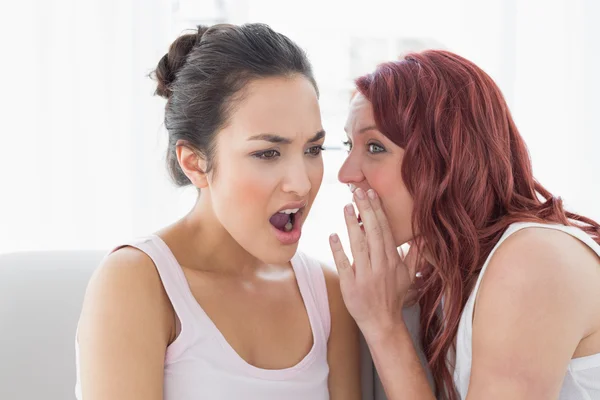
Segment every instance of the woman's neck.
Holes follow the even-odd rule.
[[[224,274],[239,275],[253,274],[266,264],[250,254],[243,248],[239,244],[222,225],[213,210],[210,199],[200,196],[191,211],[184,217],[172,225],[160,231],[159,235],[163,238],[181,265],[187,268],[201,270],[207,272],[215,272]]]

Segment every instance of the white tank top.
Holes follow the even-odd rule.
[[[262,369],[249,364],[237,354],[201,307],[192,294],[182,269],[166,244],[160,237],[155,235],[127,244],[146,253],[154,262],[166,292],[181,323],[181,333],[166,350],[164,373],[164,400],[196,400],[200,399],[245,400],[329,400],[328,381],[327,343],[330,331],[330,315],[326,284],[320,263],[300,253],[296,254],[291,261],[302,299],[306,308],[313,336],[313,346],[306,356],[296,365],[285,369],[272,370]],[[77,399],[82,400],[79,372],[79,351],[76,343],[77,381],[75,390]]]
[[[469,298],[461,315],[457,334],[456,353],[456,361],[454,375],[454,381],[461,399],[466,399],[470,378],[472,359],[472,324],[475,299],[481,282],[491,258],[500,245],[512,234],[522,229],[530,227],[539,227],[558,230],[568,233],[586,244],[600,257],[600,246],[591,237],[581,230],[575,227],[524,222],[510,225],[488,257],[480,273],[474,289]],[[561,389],[559,400],[600,400],[600,353],[589,356],[572,359],[568,367]]]

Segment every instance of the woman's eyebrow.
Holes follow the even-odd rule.
[[[276,134],[270,133],[264,133],[262,134],[255,135],[248,138],[249,141],[256,140],[269,141],[267,142],[282,144],[288,144],[292,143],[292,140]],[[306,142],[310,143],[315,142],[325,137],[325,131],[321,130],[312,137]]]

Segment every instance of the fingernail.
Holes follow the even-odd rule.
[[[354,208],[352,204],[347,204],[344,208],[345,213],[348,215],[352,215],[354,212]]]
[[[333,243],[337,243],[339,242],[339,238],[337,234],[333,233],[335,234],[331,234],[330,237]]]
[[[378,197],[377,196],[374,190],[370,189],[369,189],[367,193],[369,198],[372,200],[374,200]]]
[[[365,198],[365,194],[363,190],[359,188],[355,190],[355,195],[356,193],[357,198],[363,200]]]

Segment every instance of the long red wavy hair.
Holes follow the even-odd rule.
[[[378,129],[405,151],[401,172],[405,184],[414,200],[412,232],[419,232],[432,263],[427,269],[421,299],[421,338],[440,398],[458,399],[446,355],[453,350],[461,313],[476,281],[480,269],[494,246],[511,223],[523,221],[558,223],[579,226],[600,244],[600,226],[593,220],[564,210],[561,199],[554,196],[534,179],[529,155],[525,144],[517,129],[499,88],[485,72],[466,59],[447,51],[430,50],[424,52],[407,54],[402,60],[380,64],[374,72],[356,80],[356,87],[372,104]]]

